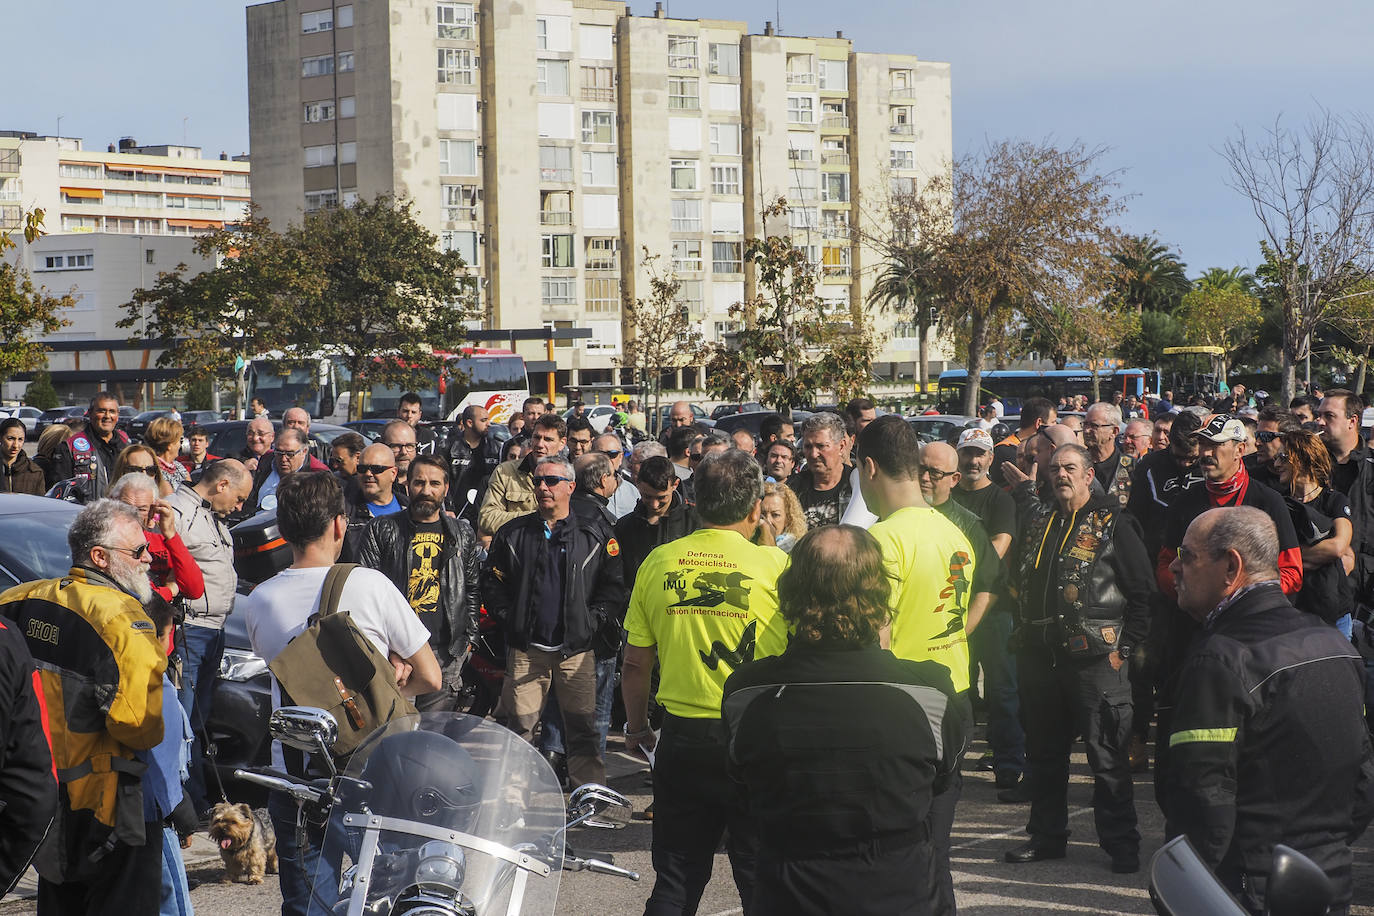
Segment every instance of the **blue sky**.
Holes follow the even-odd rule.
[[[1019,138],[1108,146],[1107,167],[1121,170],[1119,191],[1132,196],[1123,224],[1130,232],[1153,232],[1180,252],[1192,276],[1211,266],[1254,265],[1258,253],[1256,223],[1247,203],[1227,185],[1227,169],[1217,150],[1241,129],[1260,131],[1280,114],[1296,125],[1322,105],[1338,113],[1367,113],[1374,71],[1367,45],[1374,32],[1374,4],[1366,0],[1163,0],[1131,4],[1099,0],[857,0],[669,0],[672,16],[742,19],[756,32],[781,9],[782,29],[787,34],[829,35],[841,28],[860,50],[903,52],[952,63],[955,154],[976,150],[988,140]],[[5,11],[10,88],[0,106],[0,128],[56,132],[82,137],[94,149],[130,134],[143,143],[181,142],[183,136],[210,154],[248,152],[244,4],[222,0],[142,0],[121,4],[75,0],[16,3]],[[653,0],[631,0],[631,8],[641,15],[652,13]]]

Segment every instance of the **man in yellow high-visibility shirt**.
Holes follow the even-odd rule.
[[[881,519],[869,529],[880,545],[888,574],[894,582],[892,624],[884,642],[898,658],[935,661],[949,670],[956,694],[948,713],[961,717],[966,734],[973,718],[968,697],[969,663],[967,632],[976,626],[987,601],[972,607],[974,560],[972,545],[958,527],[925,501],[919,485],[920,441],[909,424],[900,416],[888,415],[873,421],[858,434],[859,482],[865,503]],[[937,785],[931,808],[931,832],[936,854],[938,890],[935,913],[951,914],[956,911],[949,865],[950,834],[962,779],[957,766],[943,786]]]
[[[655,751],[652,861],[657,877],[645,914],[694,914],[711,874],[714,852],[728,827],[728,848],[736,884],[747,909],[753,896],[754,831],[741,806],[739,790],[727,774],[727,748],[721,708],[725,679],[739,666],[756,658],[779,655],[787,645],[787,624],[778,611],[776,582],[788,559],[774,546],[756,546],[749,540],[759,525],[764,480],[758,462],[742,451],[730,450],[704,458],[695,470],[697,512],[703,528],[654,549],[639,568],[625,623],[628,635],[622,673],[622,688],[626,712],[626,750]],[[656,654],[661,668],[657,699],[667,712],[657,744],[646,716],[651,674]]]

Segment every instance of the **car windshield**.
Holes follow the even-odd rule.
[[[71,511],[61,511],[4,515],[0,519],[0,566],[4,566],[18,582],[23,582],[62,576],[71,568],[70,551],[67,542],[67,531],[77,512],[76,507],[67,507]]]

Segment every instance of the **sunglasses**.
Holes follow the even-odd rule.
[[[927,476],[934,482],[938,483],[945,478],[953,475],[959,473],[958,471],[942,471],[923,466],[920,471],[920,475]]]
[[[364,464],[360,463],[357,467],[358,473],[365,474],[371,474],[374,476],[380,476],[387,471],[396,469],[394,465]]]
[[[155,465],[138,466],[132,465],[128,465],[125,469],[129,472],[141,472],[151,477],[156,478],[160,475],[158,469]]]
[[[135,548],[122,547],[110,545],[106,545],[106,549],[115,550],[127,553],[135,560],[141,559],[148,552],[148,545],[144,543]]]
[[[1270,431],[1269,430],[1257,432],[1255,435],[1256,440],[1261,443],[1268,443],[1273,441],[1281,436],[1281,433],[1277,431]]]
[[[622,450],[616,449],[609,450],[602,450],[601,453],[612,459],[618,458],[622,454]]]
[[[554,475],[533,476],[532,481],[536,487],[543,486],[549,489],[553,489],[563,482],[572,482],[572,478],[566,478]]]

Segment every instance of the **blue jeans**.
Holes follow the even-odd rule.
[[[1016,659],[1006,646],[1014,624],[1011,612],[990,609],[968,639],[972,663],[983,668],[987,726],[986,735],[993,757],[993,768],[996,773],[1022,773],[1025,767],[1025,733],[1020,720]]]
[[[274,791],[269,797],[267,808],[276,836],[276,849],[278,857],[278,874],[282,903],[281,916],[330,916],[337,897],[343,857],[344,836],[341,830],[332,823],[328,832],[328,844],[323,865],[321,849],[325,839],[316,828],[308,828],[307,845],[303,855],[298,854],[297,807],[294,801]]]
[[[209,807],[207,790],[204,777],[204,761],[201,735],[205,733],[210,716],[214,690],[217,683],[225,642],[224,630],[198,626],[188,623],[183,628],[183,644],[178,650],[182,659],[182,683],[179,699],[190,720],[194,736],[188,779],[185,789],[197,811],[202,812]]]
[[[189,891],[179,837],[173,828],[164,827],[162,831],[162,880],[159,916],[193,916],[194,912],[189,896]]]
[[[1338,630],[1347,640],[1351,639],[1353,626],[1352,615],[1348,613],[1335,620],[1335,625]]]
[[[614,697],[614,686],[617,663],[616,657],[596,660],[596,692],[595,725],[599,735],[601,757],[604,759]],[[540,750],[546,753],[566,754],[564,741],[562,716],[558,704],[556,691],[551,686],[541,718],[542,736],[540,740]]]

